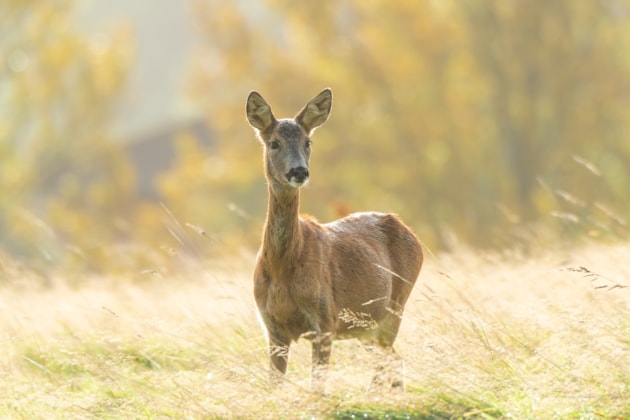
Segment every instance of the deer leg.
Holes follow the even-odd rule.
[[[402,306],[393,301],[392,300],[388,308],[388,312],[384,318],[379,323],[376,336],[378,344],[383,348],[391,348],[397,336],[402,319]]]
[[[270,362],[270,376],[272,385],[276,386],[280,384],[287,370],[289,351],[290,346],[289,341],[275,336],[270,336],[269,346]]]
[[[377,353],[378,357],[378,361],[375,374],[373,376],[371,388],[375,389],[376,388],[389,387],[393,391],[400,391],[404,392],[404,363],[402,359],[393,348],[381,348]]]
[[[311,386],[314,391],[323,393],[325,388],[325,380],[330,359],[332,343],[332,337],[331,333],[318,333],[312,340],[312,365]]]
[[[402,359],[393,348],[393,344],[397,335],[401,321],[401,317],[399,313],[392,310],[383,320],[379,325],[376,337],[379,351],[377,352],[378,356],[377,370],[372,382],[373,385],[389,386],[393,390],[400,390],[404,392],[404,363]]]

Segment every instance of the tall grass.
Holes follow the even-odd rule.
[[[287,382],[277,390],[267,386],[267,350],[252,296],[253,255],[245,254],[226,261],[201,263],[201,259],[155,275],[149,271],[77,280],[60,273],[52,274],[45,287],[27,272],[4,264],[0,298],[0,418],[449,418],[470,417],[497,418],[624,418],[630,416],[630,292],[630,245],[620,245],[590,245],[576,252],[555,251],[531,257],[482,253],[461,249],[451,254],[429,256],[406,309],[396,347],[406,362],[407,392],[403,395],[368,389],[375,355],[362,349],[354,340],[335,342],[326,395],[314,395],[309,391],[310,349],[307,341],[292,346]]]

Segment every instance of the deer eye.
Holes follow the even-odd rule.
[[[305,147],[308,149],[310,149],[312,144],[312,141],[311,140],[307,140],[305,144]]]
[[[275,141],[271,141],[269,144],[269,147],[274,150],[276,150],[280,148],[280,146],[279,142]]]

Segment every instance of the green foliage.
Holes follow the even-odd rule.
[[[474,398],[470,400],[450,395],[445,394],[436,396],[435,401],[432,407],[423,406],[415,408],[411,407],[398,407],[394,406],[390,407],[384,404],[379,404],[360,406],[347,407],[333,411],[328,417],[337,420],[358,420],[362,419],[371,420],[377,419],[398,420],[422,420],[445,419],[469,418],[495,419],[504,417],[500,411],[492,408],[479,408],[479,403]]]
[[[73,0],[38,1],[4,1],[0,7],[2,45],[0,75],[0,238],[2,255],[26,256],[72,268],[117,271],[124,269],[169,264],[155,261],[167,254],[221,252],[257,246],[267,201],[259,146],[243,114],[247,92],[256,88],[268,99],[278,117],[292,116],[320,89],[329,85],[335,93],[331,119],[315,134],[310,185],[303,195],[302,210],[326,221],[361,210],[394,211],[410,224],[430,249],[448,249],[459,240],[479,246],[524,247],[558,237],[572,241],[577,237],[624,238],[630,231],[630,148],[628,140],[629,19],[623,3],[558,1],[432,1],[420,6],[415,1],[290,2],[286,0],[267,0],[250,9],[237,2],[195,2],[195,13],[205,42],[192,58],[188,94],[205,107],[216,143],[208,148],[188,134],[177,138],[173,164],[154,180],[160,202],[137,202],[134,198],[134,169],[110,134],[111,116],[135,52],[129,28],[117,26],[91,40],[73,30]]]
[[[23,1],[3,2],[0,8],[0,35],[3,45],[0,54],[3,64],[0,68],[0,109],[0,189],[4,198],[0,203],[0,239],[12,254],[28,256],[42,256],[49,260],[64,261],[81,253],[90,253],[116,234],[115,214],[129,205],[133,184],[133,172],[120,148],[106,133],[115,98],[122,87],[130,58],[129,33],[123,28],[114,28],[98,40],[85,39],[73,30],[72,14],[73,2],[61,0],[51,2]]]
[[[503,245],[533,233],[525,229],[533,222],[559,227],[561,233],[625,236],[626,209],[616,219],[599,208],[627,209],[630,172],[627,136],[628,25],[626,12],[603,3],[549,2],[542,0],[523,2],[428,2],[420,7],[413,1],[294,2],[269,0],[254,13],[236,3],[212,2],[199,4],[200,26],[209,41],[191,89],[207,107],[219,144],[217,153],[229,164],[225,174],[212,182],[219,193],[205,200],[209,202],[233,190],[250,191],[237,203],[262,219],[265,201],[252,187],[262,178],[260,151],[244,118],[244,99],[251,88],[262,92],[281,117],[294,114],[313,93],[328,85],[334,89],[335,103],[330,121],[315,135],[311,185],[304,197],[304,210],[327,220],[352,211],[371,209],[400,212],[432,247],[450,247],[452,235],[478,245]],[[567,203],[565,192],[578,199]]]

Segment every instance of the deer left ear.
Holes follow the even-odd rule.
[[[308,103],[298,114],[295,118],[296,122],[301,125],[308,134],[311,134],[313,130],[325,123],[327,120],[331,111],[332,105],[332,91],[330,88],[326,88]]]

